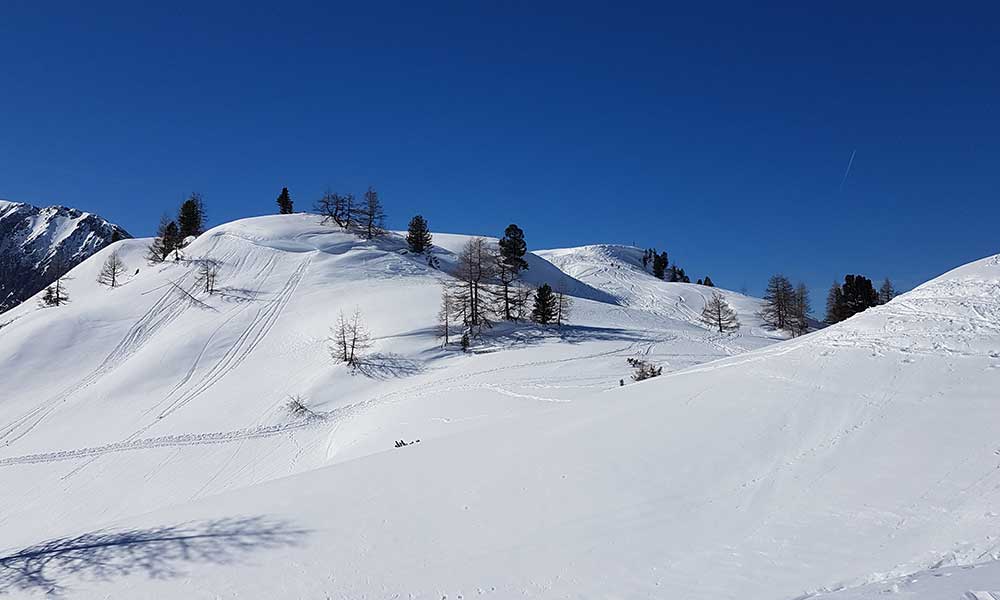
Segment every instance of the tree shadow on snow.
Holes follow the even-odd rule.
[[[362,357],[355,366],[356,372],[373,379],[382,379],[401,378],[419,374],[426,370],[423,363],[409,359],[397,354],[387,353],[376,353]]]
[[[480,338],[482,346],[474,348],[473,352],[491,352],[510,347],[540,344],[550,340],[573,344],[594,341],[614,341],[630,343],[654,342],[656,338],[635,330],[569,325],[557,326],[553,325],[547,326],[528,323],[523,323],[516,326],[505,325],[503,329],[486,330]]]
[[[221,297],[222,301],[234,303],[242,303],[259,301],[258,298],[259,292],[255,290],[245,288],[223,287],[216,290],[216,294]]]
[[[101,530],[72,537],[56,538],[0,556],[0,595],[16,591],[33,591],[52,596],[64,594],[69,590],[63,580],[70,577],[95,579],[104,581],[137,573],[155,579],[183,576],[183,563],[234,564],[250,552],[294,545],[309,531],[293,528],[286,522],[257,517],[242,518],[228,518],[147,529]]]

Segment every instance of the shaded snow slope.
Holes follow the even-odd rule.
[[[129,238],[129,234],[122,229],[92,214],[61,206],[39,208],[26,204],[0,200],[0,312],[9,309],[39,291],[78,264],[111,242],[114,237]]]
[[[524,256],[529,268],[521,273],[520,281],[532,287],[537,287],[548,283],[553,289],[558,290],[575,297],[611,304],[618,304],[618,298],[601,289],[593,287],[572,276],[568,275],[537,253],[529,252]],[[464,245],[474,236],[467,235],[434,233],[433,242],[436,248],[445,250],[444,264],[445,268],[454,264],[453,257],[460,253]],[[498,242],[497,238],[485,236],[479,236],[493,243]]]
[[[759,315],[762,301],[728,290],[684,283],[668,282],[656,278],[642,266],[642,250],[634,247],[615,245],[590,245],[573,248],[535,251],[534,254],[553,264],[569,276],[604,292],[613,298],[615,303],[668,318],[698,323],[702,309],[714,292],[720,293],[735,310],[741,323],[743,334],[780,337],[779,333],[763,329]]]

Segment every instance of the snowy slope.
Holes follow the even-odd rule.
[[[736,311],[745,335],[764,337],[780,335],[763,329],[759,316],[762,301],[735,292],[692,284],[661,281],[642,267],[642,250],[636,247],[613,245],[591,245],[573,248],[534,251],[534,254],[554,265],[571,277],[600,290],[612,297],[616,303],[665,317],[697,323],[702,309],[714,291],[720,293]]]
[[[397,235],[372,243],[319,224],[316,216],[294,215],[246,219],[211,229],[185,250],[187,259],[212,258],[222,263],[216,296],[200,292],[194,263],[148,265],[144,259],[147,240],[123,240],[75,268],[67,285],[73,302],[60,308],[40,309],[34,299],[12,310],[0,334],[0,354],[5,390],[0,407],[0,500],[9,508],[0,515],[0,527],[33,522],[24,539],[61,531],[60,523],[112,519],[226,491],[391,448],[396,439],[430,439],[514,416],[555,410],[585,393],[617,387],[631,373],[626,357],[650,356],[670,371],[741,352],[746,340],[716,335],[700,327],[611,304],[607,295],[572,279],[538,257],[529,257],[528,283],[552,281],[581,294],[569,327],[499,326],[468,355],[441,350],[435,331],[441,284],[448,276],[408,253]],[[348,313],[360,306],[377,341],[368,365],[354,376],[330,359],[326,340],[340,310]],[[128,273],[123,286],[111,290],[94,282],[106,254],[120,252]],[[321,419],[296,419],[284,407],[291,396],[302,396]],[[440,235],[437,252],[445,268],[455,260],[450,248],[469,237]],[[97,500],[110,480],[119,488],[113,507]],[[39,503],[39,490],[61,490]]]
[[[981,563],[998,555],[1000,472],[995,427],[1000,364],[1000,256],[978,261],[827,330],[747,353],[733,343],[768,344],[766,337],[720,340],[655,300],[648,309],[580,298],[572,325],[563,331],[501,330],[470,356],[439,351],[431,332],[442,275],[404,252],[398,237],[370,244],[318,225],[312,216],[247,219],[211,230],[189,247],[188,255],[222,259],[221,295],[200,294],[186,265],[140,266],[141,241],[118,246],[140,273],[116,291],[83,284],[96,276],[102,254],[77,267],[74,304],[57,309],[16,308],[16,321],[0,330],[0,357],[7,393],[0,402],[0,527],[3,549],[0,590],[19,596],[59,591],[72,598],[367,597],[785,598],[890,579],[932,567]],[[325,357],[324,336],[337,311],[361,305],[378,340],[370,372],[352,376]],[[619,389],[626,357],[650,352],[680,372]],[[288,394],[302,394],[320,417],[295,419],[281,409]],[[422,442],[395,450],[392,440],[420,438]],[[582,285],[610,292],[581,275]]]
[[[131,237],[124,230],[92,214],[61,206],[39,208],[26,204],[0,200],[0,313],[32,295],[111,242],[113,237],[124,238]]]

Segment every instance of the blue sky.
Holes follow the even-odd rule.
[[[818,306],[832,280],[854,271],[909,287],[956,265],[1000,251],[1000,8],[920,10],[915,4],[845,3],[818,9],[814,3],[696,7],[692,4],[484,2],[440,3],[120,3],[5,2],[0,26],[0,197],[38,204],[62,203],[97,212],[138,235],[150,235],[161,213],[171,210],[192,190],[204,194],[212,223],[273,212],[278,191],[288,185],[298,209],[308,208],[325,187],[359,193],[372,183],[381,191],[394,228],[421,212],[436,230],[498,235],[509,221],[522,225],[532,249],[604,242],[662,247],[695,278],[709,273],[718,285],[759,293],[771,272],[807,282]],[[849,158],[856,151],[852,170],[842,185]]]

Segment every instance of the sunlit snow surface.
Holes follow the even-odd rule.
[[[473,598],[794,598],[846,588],[831,597],[866,598],[912,572],[998,573],[991,567],[955,569],[989,562],[998,554],[1000,469],[997,410],[1000,375],[1000,259],[990,258],[959,268],[889,303],[826,330],[788,341],[760,326],[757,300],[724,291],[745,325],[737,336],[714,335],[696,322],[707,288],[659,282],[634,263],[639,250],[606,245],[544,252],[531,257],[527,283],[553,283],[578,296],[570,327],[499,326],[470,354],[441,349],[435,329],[443,273],[408,253],[397,235],[371,244],[322,225],[313,216],[244,219],[206,232],[187,249],[188,258],[212,257],[223,263],[215,296],[200,291],[193,265],[146,265],[143,239],[118,243],[133,277],[113,291],[93,282],[109,248],[74,269],[69,306],[38,310],[32,300],[4,315],[0,332],[0,546],[0,590],[16,596],[59,592],[71,598]],[[353,374],[330,360],[325,339],[339,312],[360,308],[377,341],[363,370]],[[626,357],[645,356],[672,373],[631,385]],[[446,270],[467,236],[436,235],[438,260]],[[284,409],[289,396],[301,396],[317,416],[298,418]],[[973,580],[956,594],[995,588]],[[395,440],[421,442],[394,449]]]

